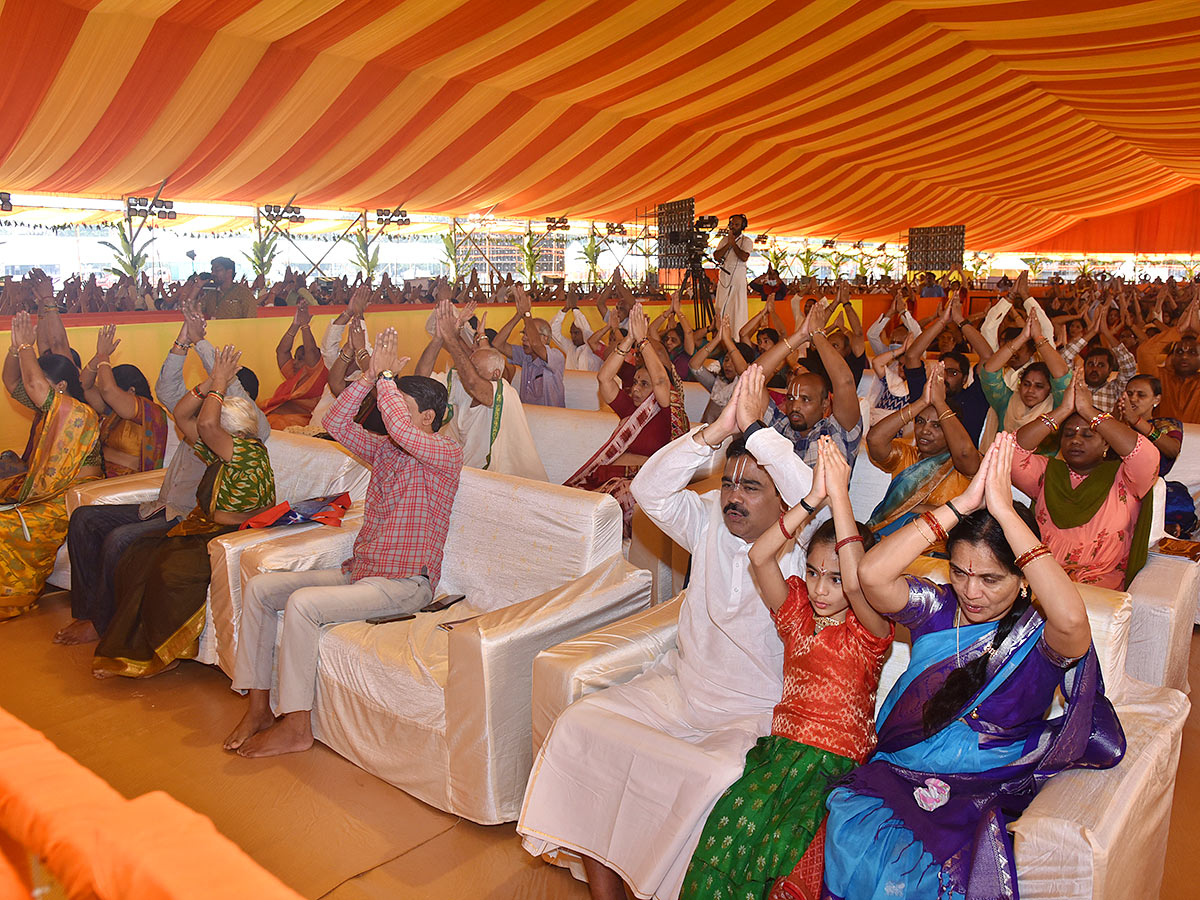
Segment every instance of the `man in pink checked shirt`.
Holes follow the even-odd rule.
[[[223,745],[245,757],[269,756],[305,750],[312,746],[311,711],[314,702],[320,628],[327,624],[415,612],[430,602],[439,580],[451,509],[459,484],[464,455],[459,444],[437,432],[445,417],[447,398],[445,386],[425,376],[394,376],[408,361],[397,358],[395,329],[379,334],[367,376],[347,386],[322,420],[328,433],[371,466],[363,525],[356,538],[352,557],[338,569],[259,574],[246,584],[232,688],[248,691],[249,708]],[[279,610],[285,611],[279,654],[279,719],[272,712],[269,698]],[[356,413],[374,388],[380,423],[375,432],[355,422]]]

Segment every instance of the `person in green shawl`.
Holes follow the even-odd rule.
[[[878,535],[890,534],[924,511],[941,505],[962,493],[979,467],[981,456],[959,417],[958,409],[946,400],[944,363],[938,362],[928,378],[923,394],[912,403],[886,417],[872,427],[867,435],[867,448],[872,464],[893,476],[891,484],[867,524]],[[912,441],[897,435],[911,422]]]
[[[1109,414],[1097,412],[1083,376],[1079,365],[1062,402],[1049,415],[1043,415],[1019,429],[1012,465],[1012,483],[1033,499],[1035,515],[1044,543],[1074,581],[1119,590],[1126,587],[1146,560],[1151,517],[1150,493],[1158,474],[1160,454],[1152,442]],[[1041,442],[1054,432],[1060,435],[1061,458],[1049,459],[1034,452]]]

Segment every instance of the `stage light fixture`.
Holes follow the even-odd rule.
[[[546,219],[546,232],[549,233],[558,230],[567,231],[570,227],[566,216],[556,217],[548,216]]]
[[[605,222],[606,233],[608,236],[617,235],[626,235],[626,230],[623,224],[610,222]]]
[[[769,235],[764,233],[756,235],[754,241],[757,244],[764,244],[768,243],[769,239]]]
[[[9,212],[13,211],[13,206],[11,200],[11,194],[7,192],[0,192],[0,211],[5,212]]]
[[[878,245],[875,252],[881,253],[885,253],[887,249],[887,243],[885,243]]]
[[[823,242],[821,249],[831,249],[836,247],[836,241],[833,239],[828,239]]]
[[[398,208],[396,209],[381,208],[376,210],[376,224],[382,226],[389,224],[407,225],[411,223],[406,211]]]

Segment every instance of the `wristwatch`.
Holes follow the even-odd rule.
[[[391,370],[383,370],[378,377],[378,378],[390,380],[393,380],[395,376]]]
[[[529,319],[527,318],[532,318],[532,316],[531,311],[527,311],[523,313],[523,317]]]

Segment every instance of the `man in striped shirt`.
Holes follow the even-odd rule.
[[[430,602],[439,580],[451,509],[459,484],[464,452],[456,442],[437,432],[446,413],[446,387],[425,376],[394,376],[408,361],[397,358],[394,328],[379,334],[367,376],[348,385],[323,420],[328,433],[371,466],[362,527],[356,538],[352,557],[336,569],[261,574],[250,580],[245,588],[233,688],[248,691],[249,708],[223,746],[249,758],[307,750],[313,742],[311,723],[321,626],[415,612]],[[279,653],[279,720],[271,711],[269,700],[278,614],[286,609]],[[373,389],[379,415],[374,431],[356,423],[354,418]]]

